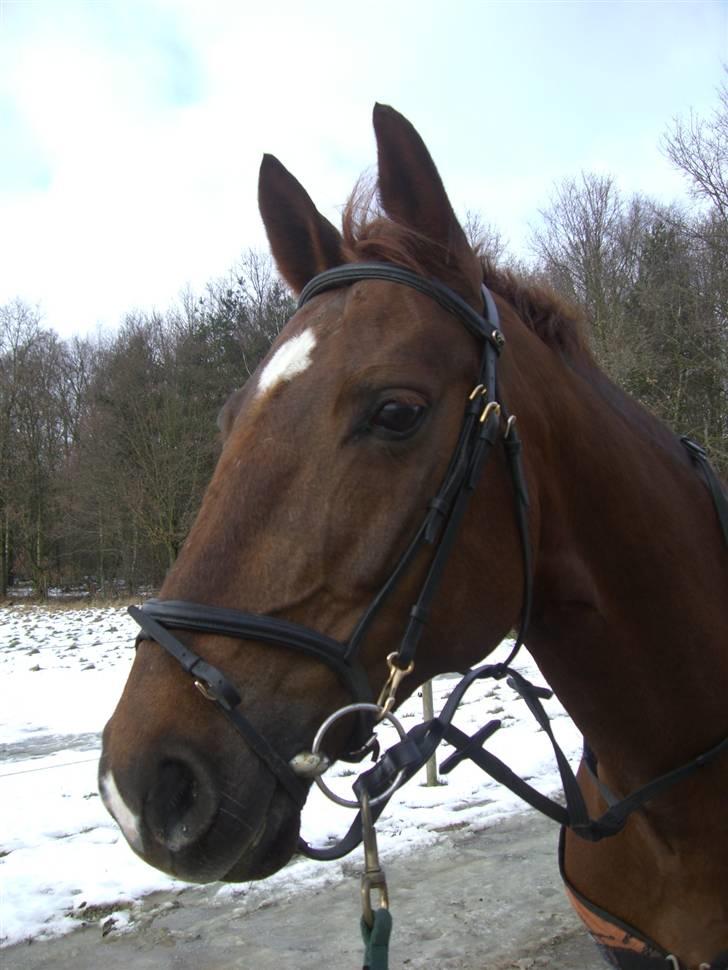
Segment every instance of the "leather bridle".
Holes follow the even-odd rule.
[[[473,391],[466,403],[462,424],[444,479],[429,505],[421,525],[388,578],[361,617],[346,644],[307,627],[270,616],[177,600],[150,600],[141,607],[128,609],[142,629],[137,640],[154,639],[190,674],[208,699],[213,701],[282,784],[299,808],[303,805],[309,788],[240,711],[241,695],[225,674],[180,642],[170,631],[183,630],[251,640],[286,647],[328,665],[357,702],[372,701],[370,682],[359,660],[360,647],[377,612],[424,545],[433,549],[428,570],[411,611],[398,651],[390,656],[390,667],[402,676],[411,666],[448,558],[470,497],[477,485],[488,457],[501,435],[514,488],[516,517],[521,542],[524,576],[520,634],[509,661],[521,645],[527,626],[531,605],[531,558],[527,518],[528,496],[520,458],[521,443],[515,425],[498,396],[497,361],[504,342],[495,301],[487,288],[482,286],[483,314],[477,312],[448,286],[393,265],[377,262],[342,266],[323,272],[311,280],[300,294],[299,308],[321,293],[369,280],[380,280],[407,286],[434,300],[457,318],[482,346],[479,369]],[[365,739],[371,735],[371,720],[359,728]],[[322,856],[303,843],[301,848],[318,859]],[[361,758],[362,751],[349,753],[350,760]]]
[[[483,314],[476,313],[459,295],[441,283],[385,263],[348,264],[315,276],[300,294],[299,308],[320,293],[368,280],[382,280],[408,286],[428,296],[457,317],[482,346],[477,382],[467,401],[461,427],[445,476],[410,544],[361,617],[346,644],[301,625],[275,617],[183,601],[153,600],[129,611],[143,629],[138,638],[155,640],[193,677],[197,687],[217,706],[301,808],[309,786],[240,711],[241,695],[225,674],[180,642],[170,631],[179,629],[283,646],[328,665],[357,702],[331,715],[319,730],[313,751],[327,725],[355,708],[373,710],[395,721],[391,713],[398,681],[412,669],[417,647],[470,498],[496,442],[502,439],[513,488],[524,575],[520,631],[506,661],[470,669],[454,688],[439,715],[405,733],[399,725],[399,740],[353,784],[360,810],[346,834],[335,845],[316,848],[299,838],[299,852],[320,861],[342,858],[364,840],[366,869],[362,882],[365,942],[376,923],[369,896],[374,889],[380,892],[379,926],[388,926],[386,879],[378,861],[374,824],[393,791],[416,773],[444,740],[455,749],[439,767],[444,774],[467,758],[534,808],[562,826],[569,829],[590,842],[617,835],[633,812],[728,752],[728,737],[683,765],[652,780],[624,798],[617,798],[598,778],[597,760],[585,742],[583,760],[608,807],[599,818],[591,818],[577,778],[556,740],[542,702],[552,691],[534,685],[509,665],[523,643],[531,611],[532,575],[528,520],[528,495],[520,457],[521,445],[514,423],[498,396],[497,361],[504,342],[494,298],[483,285]],[[502,722],[492,719],[470,737],[451,723],[464,694],[477,679],[508,679],[551,742],[563,786],[564,802],[544,796],[483,746]],[[359,660],[360,648],[379,609],[424,545],[432,548],[429,565],[397,651],[389,656],[390,678],[376,705],[372,704],[369,678]],[[702,447],[683,437],[683,444],[710,492],[724,538],[728,546],[728,498]],[[357,733],[367,742],[343,756],[347,760],[359,760],[372,749],[372,716],[360,717]],[[660,964],[680,965],[675,957],[668,956]],[[612,948],[612,962],[622,964],[616,955],[625,951]],[[587,907],[603,919],[605,915],[591,904]],[[641,965],[654,964],[653,958],[643,957]]]
[[[542,702],[552,691],[532,684],[510,664],[523,643],[530,616],[532,596],[531,552],[528,528],[528,495],[520,457],[521,445],[515,425],[498,396],[497,363],[504,341],[493,296],[482,286],[484,313],[479,314],[446,285],[385,263],[350,264],[324,272],[311,280],[300,295],[299,307],[321,293],[365,280],[383,280],[408,286],[428,296],[457,317],[483,345],[476,384],[467,401],[461,427],[445,476],[412,541],[358,622],[346,644],[301,625],[274,617],[182,601],[154,600],[128,610],[143,629],[137,640],[153,639],[181,664],[209,700],[213,701],[288,792],[296,805],[302,807],[309,787],[239,710],[241,696],[225,674],[178,641],[169,630],[179,629],[285,646],[328,665],[362,707],[372,708],[369,680],[357,656],[374,617],[423,545],[433,548],[429,566],[397,652],[389,656],[391,689],[378,700],[379,709],[390,712],[397,681],[408,672],[467,505],[496,442],[502,440],[515,498],[515,513],[522,553],[524,580],[520,630],[505,662],[481,665],[467,672],[451,693],[440,715],[414,727],[358,778],[353,787],[362,806],[374,798],[369,828],[380,814],[390,794],[423,766],[443,740],[451,744],[455,750],[439,767],[446,774],[466,757],[534,808],[590,842],[618,834],[634,811],[728,752],[727,737],[685,764],[661,775],[621,799],[606,790],[597,777],[596,760],[585,742],[585,761],[609,807],[598,819],[591,818],[574,772],[554,736]],[[484,678],[505,679],[518,692],[552,745],[564,791],[563,803],[543,795],[482,746],[502,724],[492,720],[470,737],[452,724],[455,712],[471,684]],[[728,498],[703,449],[685,437],[681,441],[709,489],[723,535],[728,546]],[[344,837],[332,847],[314,848],[299,838],[299,850],[313,859],[328,860],[343,857],[361,842],[364,827],[361,810]],[[373,748],[368,744],[339,758],[357,761]],[[365,737],[371,734],[371,720],[360,725]]]

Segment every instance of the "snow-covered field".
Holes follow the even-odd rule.
[[[134,901],[153,891],[185,886],[151,868],[135,856],[104,809],[97,792],[96,775],[101,729],[113,710],[131,663],[135,625],[122,608],[93,608],[52,612],[32,606],[0,607],[0,945],[68,932],[84,921],[113,911],[116,929],[134,918]],[[427,788],[419,775],[394,797],[376,827],[382,860],[434,842],[442,832],[454,829],[478,830],[523,806],[468,761],[458,766],[439,786]],[[524,703],[503,683],[476,683],[467,695],[455,723],[470,734],[493,716],[505,724],[487,746],[545,793],[558,789],[558,777],[548,741],[527,714]],[[346,863],[319,863],[297,858],[281,873],[253,886],[214,886],[212,893],[222,897],[242,893],[271,898],[342,878]],[[303,836],[318,845],[348,829],[351,813],[332,804],[314,788],[304,810]],[[546,703],[565,753],[576,763],[580,752],[580,736],[556,700]],[[413,696],[398,712],[407,730],[421,717],[421,699]],[[331,768],[332,787],[348,795],[353,766]],[[434,681],[435,709],[439,710],[456,680],[445,676]],[[544,681],[525,650],[514,665],[538,684]],[[395,740],[393,728],[380,733],[383,748]],[[505,644],[491,659],[504,658]]]

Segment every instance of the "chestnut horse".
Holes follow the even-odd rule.
[[[379,210],[352,199],[340,234],[318,211],[300,184],[270,155],[262,161],[259,190],[261,212],[279,270],[295,292],[332,268],[386,264],[404,271],[405,281],[355,274],[311,295],[290,320],[255,376],[227,402],[221,417],[224,447],[194,526],[160,593],[162,602],[189,602],[258,618],[235,638],[216,626],[187,627],[169,647],[146,626],[125,690],[105,730],[99,787],[134,851],[151,864],[183,879],[240,881],[261,878],[283,867],[296,849],[302,798],[285,770],[291,759],[310,747],[319,724],[361,688],[377,694],[432,561],[432,546],[422,542],[397,570],[437,490],[449,473],[490,334],[462,324],[483,311],[482,283],[492,292],[503,336],[497,398],[518,416],[533,554],[533,608],[526,641],[542,672],[588,741],[598,767],[578,771],[581,789],[592,816],[606,810],[607,788],[621,797],[720,743],[728,733],[728,557],[709,490],[679,439],[604,377],[589,352],[577,313],[544,288],[495,269],[474,252],[456,219],[428,150],[410,123],[389,107],[375,107]],[[563,850],[564,875],[591,930],[605,941],[616,926],[629,942],[619,966],[719,967],[728,948],[728,756],[717,757],[633,813],[620,833],[595,844],[566,831]],[[502,421],[487,470],[468,503],[420,634],[415,671],[401,683],[401,697],[439,672],[468,669],[517,625],[526,581]],[[358,628],[356,673],[317,653],[318,644],[349,644]],[[244,717],[245,731],[192,687],[187,671],[195,665],[212,694]],[[333,738],[331,756],[348,751],[344,733]],[[415,276],[450,297],[413,286]],[[360,626],[371,601],[379,608]]]

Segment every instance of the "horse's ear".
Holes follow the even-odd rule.
[[[377,142],[379,174],[378,181],[380,202],[387,215],[393,220],[413,230],[423,240],[418,246],[418,256],[429,270],[479,306],[481,302],[480,291],[483,271],[455,215],[436,167],[421,137],[408,120],[389,106],[375,104],[373,120]]]
[[[259,206],[274,258],[281,274],[295,292],[299,293],[310,279],[324,270],[341,264],[344,260],[342,252],[343,240],[336,228],[318,212],[304,188],[273,155],[265,154],[262,161],[259,178]]]

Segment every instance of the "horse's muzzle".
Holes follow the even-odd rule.
[[[238,881],[261,878],[285,864],[295,849],[300,817],[288,794],[276,785],[276,780],[252,754],[247,764],[220,763],[202,756],[193,743],[171,742],[146,747],[143,753],[126,757],[113,750],[113,720],[105,731],[104,750],[99,768],[99,788],[104,804],[119,825],[130,846],[147,863],[177,878],[195,882],[222,880]]]

